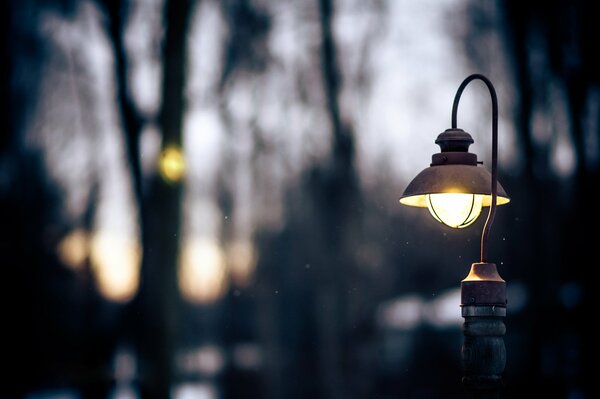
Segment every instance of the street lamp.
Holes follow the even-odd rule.
[[[441,147],[441,152],[433,155],[431,165],[418,174],[410,183],[400,199],[400,203],[410,206],[426,207],[435,219],[451,228],[465,228],[476,220],[483,207],[490,207],[482,234],[481,243],[480,262],[472,264],[470,272],[461,284],[461,306],[464,319],[462,357],[464,371],[463,384],[478,389],[495,389],[501,385],[501,375],[505,367],[506,353],[503,338],[505,331],[503,320],[506,314],[506,283],[497,272],[496,265],[488,262],[488,238],[497,207],[511,201],[497,180],[498,108],[496,92],[490,80],[483,75],[474,74],[467,77],[458,88],[452,108],[452,128],[440,133],[435,142]],[[476,155],[468,152],[468,148],[474,141],[470,134],[457,127],[457,109],[462,92],[470,82],[477,79],[483,81],[489,90],[492,102],[492,161],[491,174],[479,164]]]

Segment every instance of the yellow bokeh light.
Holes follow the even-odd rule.
[[[227,287],[227,272],[224,253],[220,246],[214,240],[198,237],[185,239],[183,244],[179,267],[178,279],[181,292],[184,297],[191,302],[204,304],[214,302],[223,296]]]
[[[161,175],[166,181],[173,182],[177,182],[181,180],[185,173],[186,167],[184,155],[180,147],[176,146],[169,146],[164,148],[160,155],[159,162],[159,171]]]
[[[96,281],[100,293],[108,299],[119,302],[124,302],[130,300],[135,294],[138,288],[141,256],[141,249],[139,243],[134,239],[123,234],[104,231],[100,231],[95,233],[92,237],[90,245],[90,255],[92,268]]]
[[[74,270],[78,270],[82,268],[89,254],[89,237],[86,231],[82,229],[75,229],[64,237],[59,244],[57,250],[59,258],[62,262],[64,264]]]
[[[427,206],[432,216],[441,223],[453,228],[463,228],[468,226],[474,222],[481,212],[483,201],[483,195],[476,194],[456,193],[441,193],[437,194],[426,194]]]
[[[239,286],[246,286],[250,281],[255,268],[257,259],[256,252],[252,243],[248,240],[236,240],[228,246],[227,251],[229,270],[233,283]]]

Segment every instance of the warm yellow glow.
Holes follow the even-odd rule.
[[[192,302],[199,303],[211,303],[222,297],[227,287],[227,273],[225,261],[225,256],[222,249],[215,241],[204,238],[196,237],[186,239],[183,244],[179,267],[178,279],[180,289],[184,297]]]
[[[428,194],[422,194],[420,195],[416,195],[400,198],[399,202],[404,205],[418,207],[428,207],[428,202],[427,198]],[[482,207],[487,207],[491,205],[491,194],[476,194],[482,196]],[[497,199],[497,204],[498,206],[510,203],[510,199],[506,197],[498,196]],[[459,193],[457,192],[450,192],[448,193]]]
[[[134,239],[123,234],[104,231],[100,231],[95,233],[92,237],[90,245],[90,254],[92,270],[95,276],[100,293],[108,299],[120,302],[124,302],[130,300],[136,292],[139,284],[139,274],[141,254],[139,243]]]
[[[186,166],[185,165],[185,159],[181,148],[174,146],[168,146],[161,152],[159,162],[159,170],[162,177],[166,180],[172,182],[177,182],[181,180],[185,173]]]
[[[463,281],[488,281],[505,282],[498,273],[497,270],[496,265],[492,263],[476,263],[472,265],[469,274]]]
[[[457,228],[463,228],[468,226],[474,222],[481,212],[483,199],[483,195],[475,194],[453,193],[444,193],[440,194],[430,194],[426,195],[427,207],[434,218],[440,222],[450,227]]]
[[[239,286],[246,286],[250,281],[256,265],[256,255],[254,247],[249,240],[237,240],[228,246],[227,250],[227,254],[229,269],[232,281]]]
[[[58,256],[63,263],[74,270],[78,270],[82,268],[89,254],[89,238],[87,232],[82,229],[75,229],[65,236],[58,245]]]

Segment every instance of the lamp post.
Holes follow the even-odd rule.
[[[505,331],[503,320],[506,314],[506,283],[497,272],[496,265],[488,262],[488,239],[497,206],[511,201],[497,179],[498,121],[498,108],[496,92],[490,80],[483,75],[474,74],[467,77],[458,88],[452,108],[452,128],[440,133],[435,142],[441,147],[441,152],[433,155],[431,165],[418,174],[407,187],[399,202],[405,205],[428,208],[433,217],[440,222],[452,228],[465,228],[476,220],[483,207],[490,207],[482,234],[481,242],[480,261],[472,264],[470,272],[461,284],[461,304],[463,321],[464,343],[462,349],[462,358],[464,373],[463,382],[466,386],[482,392],[498,389],[502,382],[501,375],[505,367],[506,353],[503,338]],[[492,102],[492,162],[491,173],[479,165],[476,154],[469,153],[468,148],[474,141],[470,134],[457,127],[457,109],[463,90],[473,80],[482,80],[489,90]]]

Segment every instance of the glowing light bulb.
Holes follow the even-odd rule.
[[[439,193],[437,194],[427,194],[426,199],[427,207],[434,218],[440,222],[452,228],[463,228],[468,226],[474,222],[481,212],[483,201],[483,195],[476,194],[456,193]]]

